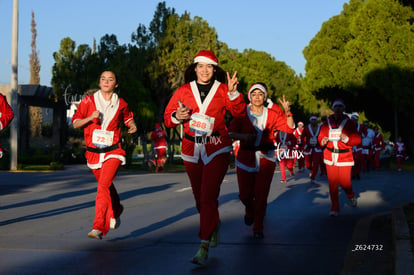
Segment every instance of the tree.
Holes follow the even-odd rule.
[[[41,68],[36,45],[37,32],[34,12],[32,10],[31,30],[32,34],[31,49],[31,54],[29,55],[30,65],[30,80],[29,84],[40,84],[40,75],[39,73]],[[29,117],[30,133],[31,137],[41,136],[42,132],[42,111],[41,107],[35,106],[29,106]]]
[[[369,119],[380,123],[390,129],[395,125],[396,129],[405,130],[397,125],[393,117],[405,118],[402,123],[412,125],[414,115],[411,103],[414,99],[413,75],[414,67],[414,12],[412,7],[402,5],[399,1],[389,0],[376,1],[372,0],[351,0],[349,4],[344,4],[343,12],[324,23],[320,31],[304,50],[304,54],[307,61],[304,87],[307,91],[315,94],[320,98],[324,98],[329,101],[338,96],[343,97],[355,111],[365,111]],[[406,133],[405,141],[411,135]]]

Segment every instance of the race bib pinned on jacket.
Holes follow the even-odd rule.
[[[205,136],[209,136],[213,133],[214,125],[215,118],[199,113],[194,113],[191,115],[191,119],[189,124],[190,126],[190,130],[196,134],[197,135]]]
[[[114,132],[112,131],[101,130],[95,129],[93,132],[92,141],[93,145],[94,145],[99,148],[104,148],[112,145],[113,144]]]

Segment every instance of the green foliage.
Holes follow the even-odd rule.
[[[414,114],[410,103],[414,101],[414,25],[414,12],[412,7],[403,6],[399,1],[389,0],[352,0],[344,6],[344,11],[339,15],[332,18],[323,24],[321,29],[303,52],[307,61],[306,70],[306,75],[303,82],[303,87],[306,93],[315,95],[319,99],[329,102],[338,96],[344,98],[348,104],[347,111],[365,111],[368,119],[378,122],[388,130],[392,129],[396,122],[395,118],[399,118],[400,125],[407,124],[412,125]]]

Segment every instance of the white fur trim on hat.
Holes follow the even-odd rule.
[[[199,56],[194,59],[194,63],[203,62],[209,64],[216,65],[219,63],[215,62],[209,58],[208,57],[200,56]]]
[[[316,120],[318,119],[316,115],[311,115],[309,119],[309,121]]]
[[[267,97],[268,97],[268,93],[265,87],[262,85],[258,83],[254,84],[250,87],[250,88],[248,92],[248,98],[250,102],[251,100],[251,92],[252,92],[257,89],[258,89],[263,92],[265,96],[264,100],[266,101]]]
[[[332,107],[331,107],[332,109],[336,107],[338,105],[343,105],[341,106],[345,107],[345,104],[343,100],[341,99],[337,99],[332,103]]]
[[[218,61],[217,58],[213,52],[209,50],[202,50],[196,55],[194,59],[194,63],[203,62],[208,64],[217,65],[218,65]]]

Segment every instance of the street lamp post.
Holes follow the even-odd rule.
[[[10,170],[17,170],[17,166],[18,160],[17,161],[18,151],[18,139],[19,119],[18,96],[18,0],[13,0],[13,7],[12,30],[12,45],[11,58],[12,62],[11,67],[12,70],[11,75],[11,106],[14,112],[14,118],[10,125]]]

